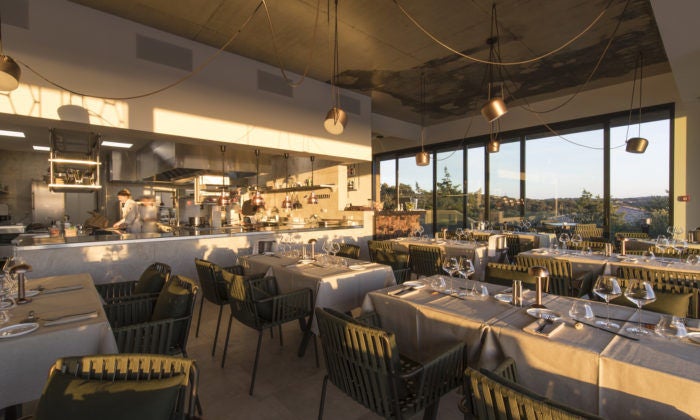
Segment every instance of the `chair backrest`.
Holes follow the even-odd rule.
[[[520,245],[520,237],[517,235],[510,234],[506,235],[507,253],[509,261],[514,261],[516,255],[517,255],[521,252]]]
[[[572,276],[572,266],[570,261],[566,261],[549,258],[542,258],[529,255],[521,255],[516,256],[516,264],[522,266],[528,267],[539,266],[545,267],[549,273],[549,277],[548,288],[546,289],[549,293],[566,296],[575,296],[574,284]]]
[[[353,244],[349,244],[343,243],[340,248],[336,255],[337,256],[346,258],[359,259],[360,249],[358,245]]]
[[[419,276],[430,276],[442,273],[442,265],[444,257],[444,254],[441,248],[436,246],[422,245],[415,245],[411,244],[409,247],[409,263],[412,272]]]
[[[276,244],[276,241],[272,240],[261,240],[257,242],[257,244],[256,249],[254,253],[257,254],[262,254],[266,252],[270,252],[274,251],[274,248]]]
[[[700,274],[696,273],[649,269],[635,266],[619,266],[617,270],[617,275],[621,282],[622,287],[626,287],[626,282],[630,279],[640,279],[650,281],[655,291],[659,292],[675,294],[690,294],[690,299],[688,305],[687,317],[694,318],[700,318]]]
[[[492,372],[479,371],[469,367],[465,371],[465,389],[468,395],[472,396],[474,415],[480,419],[517,419],[521,420],[536,419],[598,419],[595,415],[577,410],[552,401],[498,375]]]
[[[222,273],[224,281],[229,285],[229,302],[233,316],[242,323],[253,328],[259,329],[265,321],[269,321],[272,316],[273,304],[268,302],[262,303],[259,301],[263,301],[278,294],[276,279],[275,277],[262,277],[262,274],[258,275],[246,276],[226,271]]]
[[[394,413],[400,413],[397,377],[400,361],[394,334],[381,329],[368,326],[353,320],[349,317],[320,308],[316,308],[316,316],[320,333],[326,367],[330,381],[343,392],[375,413],[386,418],[392,418]]]
[[[368,240],[367,243],[370,261],[375,261],[375,255],[376,251],[380,250],[385,251],[393,251],[393,242],[389,240]]]
[[[195,263],[203,298],[217,305],[223,305],[228,303],[228,287],[221,274],[222,270],[220,266],[206,260],[195,258]]]
[[[197,397],[198,373],[194,360],[177,357],[133,354],[69,357],[58,359],[50,370],[49,376],[33,417],[39,420],[49,418],[90,419],[94,418],[113,419],[121,418],[142,419],[184,419],[194,415],[194,408]]]

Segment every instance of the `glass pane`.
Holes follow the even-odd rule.
[[[383,209],[392,210],[396,209],[396,159],[391,159],[389,160],[384,160],[379,162],[379,168],[380,190],[379,199],[384,205]]]
[[[602,228],[604,221],[604,183],[603,150],[604,134],[602,128],[594,130],[572,133],[526,140],[526,218],[534,225],[551,231],[570,230],[570,223],[595,224]]]
[[[457,149],[437,153],[437,179],[436,183],[437,205],[437,230],[440,231],[445,228],[453,232],[458,227],[462,227],[464,210],[464,198],[462,186],[463,170],[463,149]]]
[[[627,153],[624,146],[626,138],[638,136],[638,125],[630,126],[629,133],[626,126],[611,128],[611,143],[613,147],[622,146],[611,151],[611,232],[646,232],[655,237],[660,234],[668,235],[666,231],[669,224],[669,164],[670,142],[670,121],[666,119],[641,124],[641,135],[650,141],[644,154]]]
[[[431,161],[429,165],[425,166],[420,166],[416,165],[415,157],[413,155],[399,159],[399,203],[403,206],[404,210],[429,210],[421,214],[420,222],[424,229],[424,234],[433,237],[433,232],[432,222],[433,166],[434,163],[431,155]]]
[[[467,174],[466,189],[468,193],[467,198],[467,227],[472,227],[471,224],[485,219],[485,201],[484,197],[485,185],[485,146],[470,148],[467,151]]]
[[[512,222],[519,222],[521,218],[520,203],[520,142],[512,142],[508,143],[501,143],[499,152],[489,154],[490,164],[490,222],[494,226]]]

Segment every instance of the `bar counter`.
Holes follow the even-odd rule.
[[[32,267],[32,272],[27,274],[30,278],[86,272],[90,274],[96,283],[103,283],[126,280],[136,280],[147,266],[154,262],[162,262],[171,266],[173,274],[178,274],[197,279],[194,258],[203,258],[226,267],[236,263],[238,256],[249,255],[258,241],[285,239],[306,243],[311,239],[317,239],[317,252],[325,240],[343,241],[360,245],[363,254],[367,253],[365,242],[372,237],[372,223],[370,215],[364,223],[353,226],[309,227],[263,227],[258,230],[244,231],[241,227],[183,229],[168,233],[123,234],[67,237],[26,237],[16,240],[15,253]]]

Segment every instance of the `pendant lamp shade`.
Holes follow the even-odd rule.
[[[427,152],[423,150],[423,151],[417,153],[415,157],[416,161],[417,166],[428,166],[430,163],[430,154]]]
[[[487,152],[490,153],[498,153],[500,149],[500,143],[497,139],[493,138],[495,139],[490,139],[487,144]]]
[[[311,192],[308,197],[307,200],[307,204],[318,204],[318,199],[316,196],[315,192]]]
[[[634,137],[627,140],[626,145],[626,152],[639,154],[644,153],[649,143],[647,139],[640,137]]]
[[[253,206],[261,207],[265,205],[265,202],[263,197],[261,193],[257,190],[257,186],[254,192],[252,199],[251,198]]]
[[[324,122],[324,126],[325,130],[331,134],[338,135],[342,134],[347,124],[347,114],[341,108],[332,107],[326,115]]]
[[[481,113],[484,118],[490,123],[496,120],[508,112],[507,108],[505,103],[502,98],[496,97],[490,99],[486,105],[481,108]]]
[[[0,55],[0,91],[10,91],[14,90],[18,87],[21,74],[21,70],[19,66],[11,57],[4,55]]]
[[[291,209],[292,207],[292,202],[289,196],[287,194],[282,202],[281,207],[284,209]]]

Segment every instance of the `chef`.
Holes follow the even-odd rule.
[[[121,205],[121,217],[123,217],[112,226],[115,228],[124,228],[129,233],[141,233],[142,226],[142,222],[139,215],[138,204],[132,199],[130,191],[127,189],[122,189],[117,193],[117,197]]]

